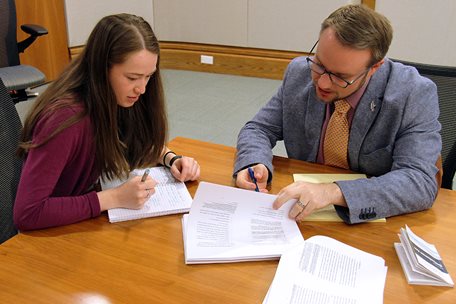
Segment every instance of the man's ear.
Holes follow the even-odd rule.
[[[370,71],[370,75],[373,75],[381,66],[384,62],[384,59],[383,59],[379,61],[373,65],[372,66]]]

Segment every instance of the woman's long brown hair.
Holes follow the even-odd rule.
[[[91,34],[83,51],[45,91],[38,98],[26,119],[22,133],[18,154],[24,157],[29,150],[43,145],[63,130],[81,120],[84,116],[89,115],[94,133],[98,170],[109,178],[125,176],[133,168],[150,166],[157,163],[167,140],[167,122],[162,84],[160,74],[159,61],[160,57],[158,41],[149,24],[140,17],[128,14],[119,14],[105,17],[98,22]],[[157,66],[146,87],[146,91],[133,107],[123,108],[117,105],[115,94],[109,82],[109,70],[113,65],[122,63],[133,53],[144,49],[158,55]],[[44,140],[40,142],[32,142],[34,128],[40,119],[53,115],[57,110],[79,102],[84,104],[84,111],[68,119]]]

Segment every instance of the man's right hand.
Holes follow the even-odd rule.
[[[254,175],[257,181],[258,189],[259,187],[260,192],[269,192],[266,188],[268,179],[269,172],[265,165],[261,164],[258,164],[250,167],[254,170]],[[240,188],[251,190],[255,190],[256,187],[254,182],[251,179],[248,172],[248,168],[246,168],[240,171],[239,171],[236,177],[236,186]]]

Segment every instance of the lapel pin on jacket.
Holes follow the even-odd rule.
[[[371,113],[372,111],[373,113],[376,107],[376,105],[373,99],[370,104]]]

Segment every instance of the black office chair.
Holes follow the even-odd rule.
[[[452,189],[453,179],[455,175],[456,165],[456,67],[441,66],[416,63],[392,59],[395,61],[415,67],[421,75],[431,79],[437,86],[439,99],[440,113],[439,120],[442,126],[441,134],[442,138],[442,151],[443,173],[442,186],[443,188]]]
[[[13,223],[13,208],[18,184],[21,172],[22,162],[16,155],[16,150],[18,145],[20,133],[22,126],[20,119],[15,106],[5,86],[0,78],[0,166],[0,244],[17,234],[17,230]]]
[[[21,42],[17,42],[17,30],[15,0],[0,0],[0,76],[13,99],[14,103],[25,100],[31,96],[36,96],[36,94],[28,94],[27,89],[31,87],[45,83],[45,76],[41,71],[34,67],[27,65],[20,65],[19,53],[23,53],[25,49],[33,43],[37,37],[47,34],[49,32],[43,27],[38,25],[30,24],[21,25],[21,29],[30,36]]]

